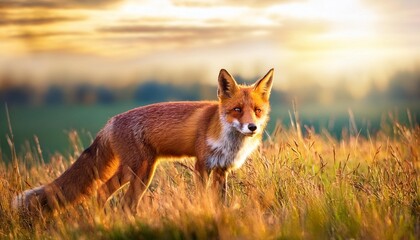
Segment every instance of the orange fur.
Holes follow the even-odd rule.
[[[16,208],[29,210],[31,212],[48,209],[56,209],[68,204],[73,204],[79,202],[97,190],[99,204],[103,205],[113,193],[129,182],[129,187],[123,199],[123,208],[129,211],[135,211],[138,203],[148,186],[153,176],[158,157],[170,157],[193,156],[197,158],[195,167],[204,185],[212,171],[215,186],[222,189],[223,194],[226,189],[226,179],[228,171],[239,168],[250,154],[258,145],[268,120],[270,91],[272,86],[273,69],[269,71],[264,77],[251,86],[239,86],[227,71],[222,69],[219,75],[218,101],[180,102],[159,103],[137,108],[115,116],[109,120],[105,126],[98,134],[92,145],[83,152],[74,164],[53,182],[32,190],[28,190],[15,198],[13,203]]]

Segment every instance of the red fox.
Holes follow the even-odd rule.
[[[172,157],[191,156],[196,158],[195,169],[201,178],[203,184],[207,184],[211,172],[214,185],[222,191],[226,190],[226,180],[228,172],[240,167],[261,142],[263,131],[268,121],[270,108],[269,101],[274,70],[272,69],[262,78],[250,86],[238,85],[234,79],[226,70],[222,69],[219,74],[218,81],[218,101],[175,102],[159,103],[136,108],[112,117],[97,135],[93,142],[65,172],[51,183],[24,192],[16,197],[12,203],[15,209],[32,212],[47,210],[54,210],[69,204],[75,204],[97,191],[98,202],[102,207],[114,192],[129,182],[129,186],[122,200],[123,209],[135,213],[139,201],[151,182],[157,163],[157,159],[161,157]]]

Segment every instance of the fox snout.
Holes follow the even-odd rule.
[[[251,132],[255,132],[257,130],[257,126],[255,124],[251,123],[248,124],[248,128]]]
[[[241,124],[239,121],[235,121],[234,120],[233,125],[237,130],[238,131],[244,135],[248,136],[252,136],[256,133],[258,128],[256,124],[252,123],[245,123]]]
[[[256,124],[252,123],[244,123],[246,124],[242,124],[242,126],[240,130],[240,132],[244,134],[245,135],[250,136],[254,135],[257,131],[258,128]]]

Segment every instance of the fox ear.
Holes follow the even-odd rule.
[[[219,84],[218,89],[218,97],[221,98],[229,98],[233,96],[238,89],[237,83],[236,82],[232,76],[224,69],[221,69],[219,74],[218,81]]]
[[[257,81],[254,85],[254,91],[260,93],[263,98],[264,99],[268,101],[271,92],[273,81],[272,82],[273,77],[274,69],[270,69],[270,70],[264,77]]]

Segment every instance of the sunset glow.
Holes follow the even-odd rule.
[[[85,3],[78,1],[67,1],[61,4],[54,1],[14,1],[2,0],[0,4],[0,13],[3,17],[0,21],[0,71],[4,74],[19,74],[24,70],[30,77],[26,81],[48,82],[49,76],[59,71],[96,76],[97,81],[106,81],[101,76],[114,76],[129,81],[140,74],[143,78],[154,76],[170,82],[185,72],[202,72],[188,75],[201,81],[212,82],[219,68],[224,67],[250,78],[271,67],[278,68],[279,80],[276,87],[287,88],[304,78],[326,86],[340,80],[355,81],[360,85],[359,94],[363,93],[363,86],[368,86],[371,81],[384,82],[396,71],[418,67],[420,55],[420,35],[416,29],[420,24],[420,4],[406,0],[397,4],[392,1],[360,0],[331,1],[323,0],[293,1],[245,1],[241,4],[228,0],[211,1],[189,0],[134,1],[130,0],[98,0]]]

